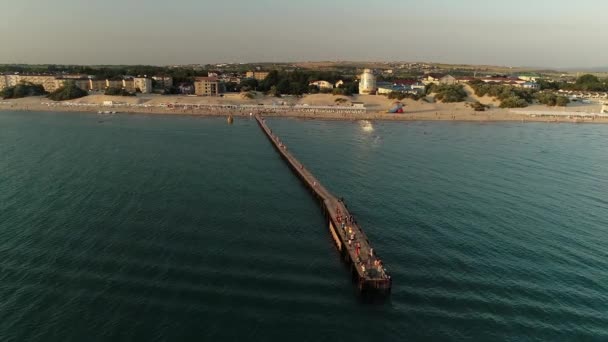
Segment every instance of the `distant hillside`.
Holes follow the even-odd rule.
[[[568,68],[559,68],[558,70],[562,71],[579,72],[600,73],[608,73],[608,66],[605,66],[601,67],[584,67],[578,68],[574,67]]]

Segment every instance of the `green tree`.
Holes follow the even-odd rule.
[[[388,99],[395,99],[402,100],[407,97],[406,96],[405,94],[401,92],[396,92],[394,91],[388,94]]]
[[[604,91],[608,90],[608,87],[603,83],[595,76],[590,74],[586,74],[579,77],[576,81],[575,86],[575,90],[592,91]]]
[[[290,94],[291,87],[291,83],[290,82],[287,78],[284,78],[280,80],[276,86],[278,91],[282,94]]]
[[[436,85],[431,88],[431,92],[436,93],[435,98],[437,100],[446,103],[461,102],[465,100],[467,96],[467,94],[462,85],[447,85],[444,84],[440,85]]]
[[[540,88],[540,90],[559,90],[560,88],[560,84],[561,83],[552,81],[544,80],[537,80],[537,82]]]
[[[126,90],[122,88],[112,87],[110,87],[105,90],[104,95],[113,96],[135,96],[135,93],[131,93]]]
[[[278,70],[273,70],[271,71],[270,71],[267,77],[259,83],[259,86],[260,90],[264,91],[268,91],[273,86],[277,86],[281,78],[280,77]]]
[[[558,96],[556,100],[556,105],[559,106],[565,107],[570,101],[567,97],[563,96]]]
[[[32,96],[39,96],[47,94],[43,86],[39,84],[35,84],[28,82],[21,82],[15,86],[9,87],[4,88],[0,93],[0,97],[4,99],[16,98],[20,98]]]
[[[350,96],[353,94],[357,94],[359,91],[358,83],[356,82],[348,82],[350,83],[346,83],[344,87],[345,91],[345,95]]]
[[[88,92],[77,87],[74,82],[66,82],[64,85],[48,95],[48,98],[54,101],[61,101],[73,99],[83,97],[88,95]]]
[[[281,97],[281,93],[278,90],[277,86],[273,86],[275,85],[271,86],[269,92],[268,90],[268,95],[271,96],[277,97]]]
[[[334,88],[332,89],[321,89],[321,92],[324,93],[330,93],[334,95],[340,95],[351,96],[346,93],[346,88]]]
[[[527,102],[523,99],[517,96],[511,96],[501,101],[500,107],[503,108],[521,108],[526,107],[528,106],[528,102]]]
[[[469,104],[471,108],[473,108],[474,111],[485,111],[490,106],[480,103],[479,101],[475,101],[475,102]]]
[[[241,80],[240,85],[240,89],[241,91],[245,91],[256,90],[259,84],[258,80],[252,78],[249,78]]]
[[[308,90],[306,84],[307,83],[303,83],[294,81],[290,83],[290,88],[289,93],[293,95],[302,95]]]
[[[576,84],[579,85],[584,85],[600,83],[599,79],[595,76],[590,74],[586,74],[581,76],[576,80]]]

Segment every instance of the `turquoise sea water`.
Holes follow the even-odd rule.
[[[374,305],[360,301],[330,239],[318,205],[278,156],[252,119],[238,119],[231,126],[223,118],[0,112],[0,341],[200,341],[204,340],[325,341],[482,340],[608,341],[608,125],[491,123],[371,123],[267,119],[270,126],[331,191],[345,199],[392,274],[395,283],[390,301]]]

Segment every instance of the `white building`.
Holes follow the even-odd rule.
[[[534,75],[518,75],[519,79],[529,82],[535,82],[541,77]]]
[[[439,83],[441,84],[452,85],[458,83],[457,79],[454,77],[450,75],[446,75],[441,78],[440,77]]]
[[[601,113],[607,113],[608,115],[608,102],[604,102],[603,104],[602,102],[602,106]]]
[[[435,73],[428,73],[424,75],[421,80],[424,84],[439,83],[442,78],[446,76],[445,74]]]
[[[135,89],[139,89],[143,94],[147,94],[152,92],[152,79],[148,78],[138,77],[134,78],[133,77],[134,87]]]
[[[309,82],[309,86],[313,86],[312,85],[316,86],[320,89],[333,89],[334,87],[335,86],[331,83],[327,81],[320,80],[320,81]]]
[[[538,83],[534,82],[526,82],[519,85],[522,87],[528,89],[533,89],[538,90],[540,89],[540,85]]]
[[[363,74],[360,75],[359,90],[359,94],[375,94],[377,89],[376,88],[376,78],[370,69],[365,69],[363,73]]]

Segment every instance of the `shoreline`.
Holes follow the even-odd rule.
[[[111,106],[96,105],[90,106],[76,106],[58,103],[51,106],[43,104],[0,103],[0,111],[31,112],[69,112],[94,113],[112,111],[118,114],[178,115],[215,117],[224,116],[248,117],[252,115],[261,115],[265,117],[283,117],[320,120],[345,121],[370,120],[379,121],[396,121],[400,122],[417,121],[442,121],[465,122],[518,122],[522,123],[533,122],[556,123],[585,123],[608,124],[608,117],[569,117],[561,115],[549,116],[534,116],[526,114],[519,114],[504,110],[490,110],[483,112],[475,112],[471,110],[464,110],[460,109],[417,112],[413,111],[402,114],[392,114],[376,111],[368,111],[364,113],[301,112],[289,111],[272,112],[261,110],[244,111],[240,110],[214,109],[185,109],[154,107],[139,107],[115,105]]]

